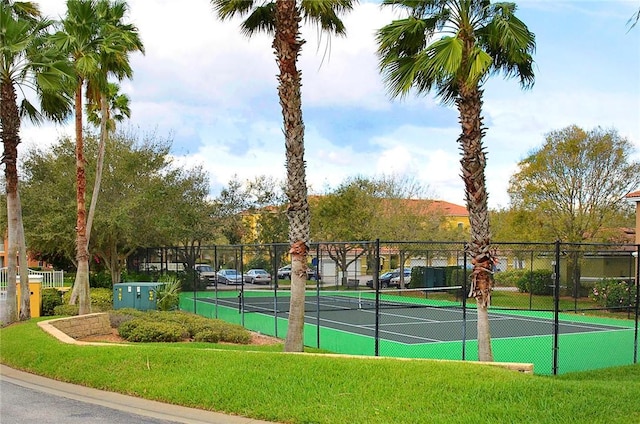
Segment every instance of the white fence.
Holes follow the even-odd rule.
[[[42,282],[41,289],[50,288],[56,288],[63,287],[63,279],[64,281],[63,271],[41,271],[33,270],[29,269],[29,275],[38,275],[42,277]],[[3,268],[0,268],[0,292],[6,292],[7,286],[7,267]]]

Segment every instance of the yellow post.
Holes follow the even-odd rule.
[[[30,274],[29,279],[30,301],[31,317],[41,317],[41,292],[42,276],[38,275]],[[16,290],[18,302],[18,308],[20,308],[20,285],[18,282],[16,285]]]

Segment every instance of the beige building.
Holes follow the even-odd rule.
[[[636,212],[635,239],[635,243],[640,245],[640,190],[633,192],[629,193],[626,197],[630,202],[635,202],[636,206]]]

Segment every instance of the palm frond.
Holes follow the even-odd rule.
[[[275,2],[270,2],[255,8],[241,25],[241,29],[242,33],[249,37],[256,33],[262,32],[268,34],[273,34],[275,31]]]
[[[346,35],[346,30],[344,24],[338,16],[341,13],[348,12],[353,9],[353,0],[302,0],[300,7],[304,21],[308,23],[317,24],[321,30],[338,35]]]
[[[229,19],[237,15],[239,16],[243,16],[249,12],[254,6],[255,1],[251,0],[211,0],[212,5],[219,18],[223,20]]]

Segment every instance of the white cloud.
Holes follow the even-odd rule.
[[[263,34],[249,39],[239,32],[239,19],[220,23],[208,0],[185,0],[178,6],[176,0],[129,0],[131,21],[139,28],[147,53],[133,55],[134,80],[123,82],[122,89],[132,97],[132,127],[173,135],[176,162],[187,165],[200,164],[210,173],[213,186],[225,185],[234,174],[247,179],[261,174],[284,178],[285,155],[281,113],[276,90],[277,69],[270,38]],[[362,2],[344,18],[348,37],[333,37],[325,55],[326,37],[319,39],[314,28],[304,28],[303,36],[306,40],[301,56],[303,107],[314,112],[305,115],[305,136],[308,183],[317,191],[328,185],[334,187],[350,176],[410,172],[442,198],[463,205],[464,195],[460,174],[457,113],[446,113],[431,97],[409,96],[401,102],[389,100],[377,68],[375,30],[389,23],[400,12],[390,7],[381,8],[378,2]],[[637,146],[640,159],[640,54],[640,27],[627,34],[626,18],[635,7],[631,2],[545,1],[518,1],[520,14],[537,34],[536,84],[531,91],[522,92],[514,80],[503,82],[496,76],[485,87],[483,111],[488,128],[485,143],[488,153],[487,182],[491,206],[507,205],[506,187],[518,161],[543,142],[544,133],[569,125],[614,127]],[[60,133],[73,134],[71,121],[64,126],[47,125],[39,128],[24,124],[21,135],[25,145],[52,143]],[[65,0],[40,1],[44,13],[57,18],[65,13]]]

